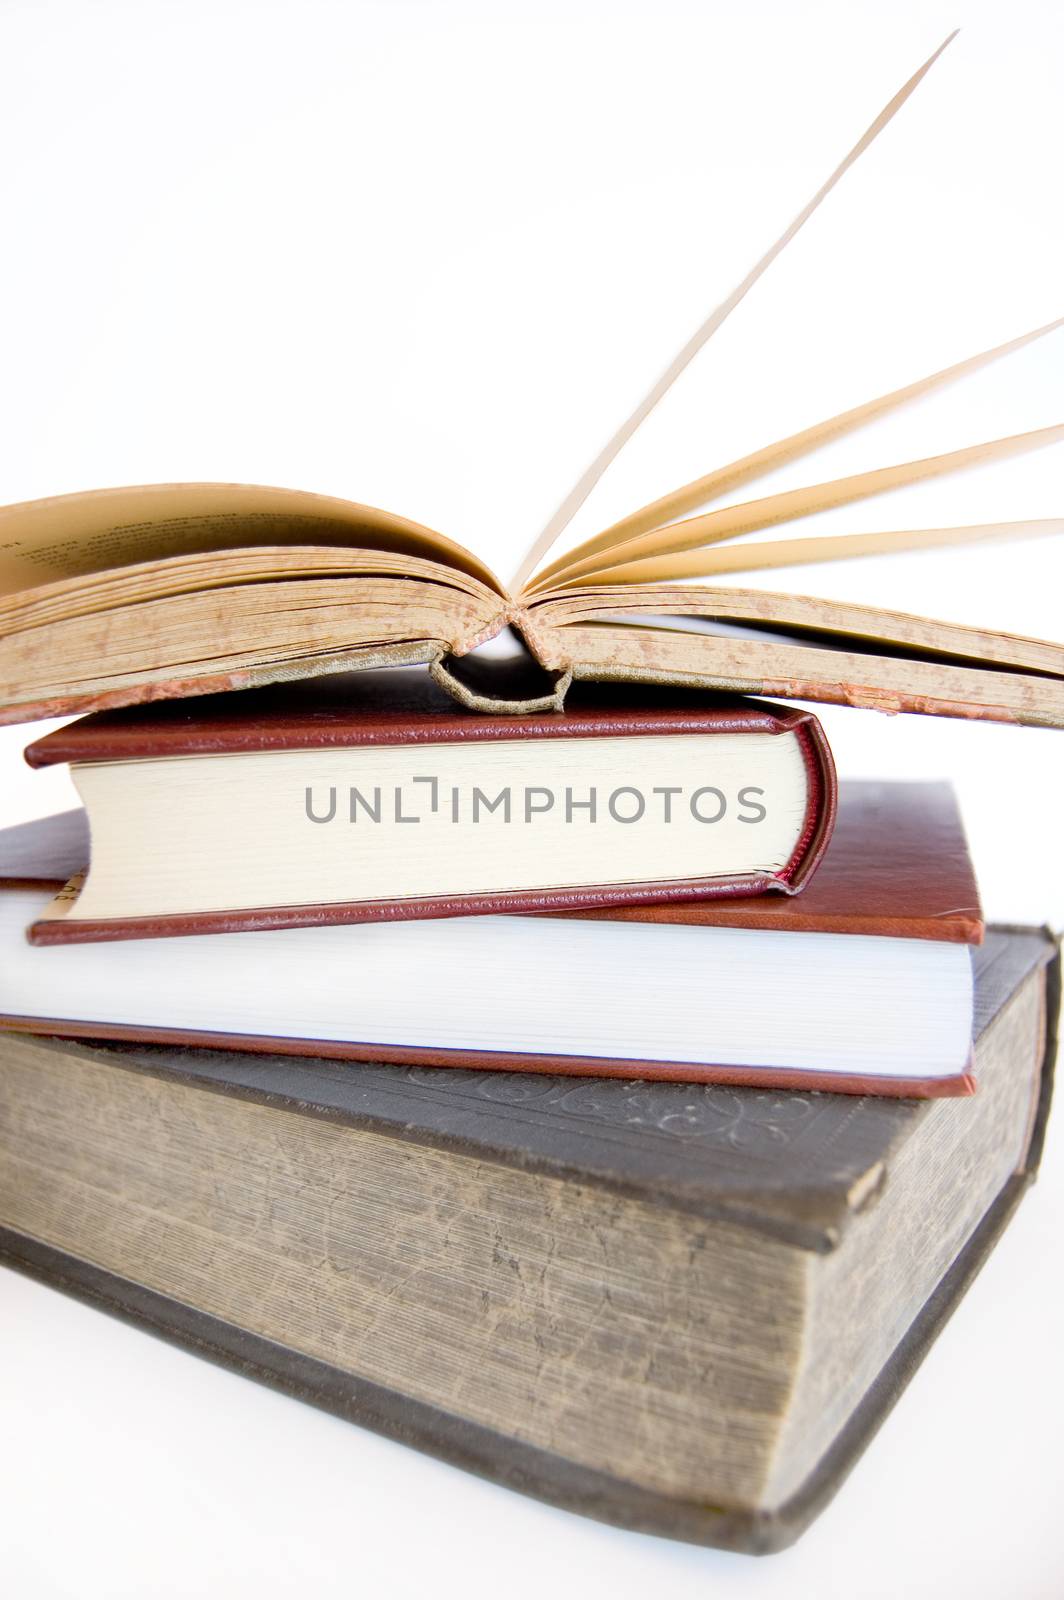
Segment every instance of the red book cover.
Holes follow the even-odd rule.
[[[830,752],[818,721],[810,712],[743,700],[707,702],[705,695],[669,695],[633,686],[576,690],[566,710],[525,716],[477,715],[459,707],[423,674],[392,674],[385,685],[371,683],[369,673],[341,690],[308,692],[305,686],[253,695],[164,704],[147,710],[95,714],[49,734],[26,749],[26,760],[35,767],[71,762],[76,778],[79,764],[158,762],[186,758],[411,746],[444,746],[551,741],[730,735],[793,736],[801,750],[805,785],[804,812],[790,856],[779,869],[645,878],[618,872],[619,881],[526,888],[494,887],[461,892],[325,898],[301,893],[297,902],[184,906],[178,910],[148,905],[136,914],[94,915],[73,902],[65,916],[41,918],[33,927],[31,939],[43,944],[278,929],[289,927],[490,913],[528,913],[705,901],[769,893],[785,899],[799,894],[810,881],[830,837],[836,810],[836,780]],[[144,901],[151,901],[153,859],[194,860],[208,829],[197,835],[170,817],[166,846],[142,831]],[[125,836],[113,831],[112,856],[128,860]],[[105,883],[107,869],[96,856],[92,869]]]

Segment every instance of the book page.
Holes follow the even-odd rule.
[[[792,633],[791,643],[815,642],[823,648],[826,636],[839,636],[839,646],[867,654],[873,663],[885,661],[893,651],[928,657],[953,657],[963,663],[999,667],[1064,679],[1064,645],[860,604],[779,592],[724,587],[652,585],[591,588],[539,603],[532,611],[537,634],[544,624],[553,630],[588,623],[603,628],[616,643],[619,661],[628,660],[630,648],[614,627],[714,634],[738,624],[753,642]]]
[[[545,594],[582,583],[657,583],[712,575],[718,557],[706,548],[784,523],[873,498],[892,491],[1064,442],[1064,423],[1015,435],[987,441],[935,456],[899,463],[721,508],[653,530],[598,555],[567,565],[550,580],[535,580],[528,593]],[[923,530],[910,535],[916,548],[979,539],[986,530],[956,528],[945,530]],[[890,549],[891,540],[903,535],[889,533],[864,536],[872,541],[864,553]],[[752,570],[758,566],[758,546],[746,546],[747,566]],[[795,540],[793,563],[803,562],[802,541]],[[839,541],[836,554],[840,557],[855,553]],[[1043,532],[1057,532],[1057,522],[1047,518]],[[997,524],[998,535],[1011,525]],[[1032,529],[1029,523],[1015,526]]]
[[[974,665],[962,656],[870,653],[859,637],[824,639],[814,635],[802,640],[765,634],[759,639],[753,629],[690,632],[661,617],[628,620],[617,615],[552,627],[551,604],[536,609],[536,640],[540,657],[548,667],[563,659],[571,664],[574,679],[682,684],[727,692],[850,705],[892,713],[904,711],[1064,728],[1064,678],[1036,672]]]
[[[393,551],[339,546],[295,545],[228,549],[170,557],[60,580],[0,597],[0,642],[10,634],[77,617],[190,594],[205,596],[212,590],[283,582],[296,579],[355,578],[422,579],[424,583],[472,597],[497,615],[501,600],[480,581],[452,566]]]
[[[344,670],[435,660],[460,642],[487,630],[499,611],[491,592],[468,593],[444,583],[386,574],[254,583],[193,591],[55,618],[38,628],[31,623],[0,636],[0,724],[75,714],[162,698],[225,691]]]
[[[235,484],[171,484],[101,490],[0,507],[0,594],[10,594],[52,582],[174,556],[274,545],[326,545],[388,550],[444,563],[472,576],[499,594],[503,592],[492,572],[459,545],[432,530],[387,512],[331,497],[283,489]]]
[[[885,106],[823,184],[739,284],[704,321],[576,483],[525,556],[510,585],[515,593],[522,591],[613,461],[697,354],[705,346],[804,226],[848,171],[893,119],[956,35],[955,29]]]
[[[611,556],[615,561],[631,559],[623,548],[634,538],[657,531],[733,491],[815,451],[968,376],[1064,326],[1063,317],[914,382],[831,417],[719,468],[634,511],[541,570],[529,587],[541,592],[578,564],[597,556]]]

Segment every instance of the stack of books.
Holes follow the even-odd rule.
[[[0,1247],[6,1260],[243,1371],[528,1491],[623,1524],[746,1549],[787,1543],[829,1497],[966,1286],[1036,1167],[1047,1113],[1055,947],[1039,930],[985,930],[952,791],[943,785],[842,782],[810,713],[625,687],[573,690],[568,710],[522,719],[466,711],[420,672],[393,672],[89,716],[30,745],[34,765],[68,761],[88,808],[0,835],[0,1081],[4,1102]]]
[[[1042,328],[765,448],[658,500],[546,565],[551,544],[633,429],[916,86],[925,65],[690,345],[578,485],[508,587],[464,548],[399,516],[317,496],[229,485],[173,485],[66,497],[0,511],[0,720],[80,716],[29,744],[31,765],[69,764],[86,808],[0,834],[0,1252],[5,1260],[192,1349],[514,1487],[623,1525],[746,1550],[773,1550],[796,1536],[832,1494],[959,1299],[1037,1168],[1045,1129],[1059,987],[1057,946],[1042,929],[985,928],[958,810],[946,785],[838,782],[817,718],[745,694],[1064,726],[1064,648],[1048,643],[796,595],[688,585],[691,578],[995,536],[1060,532],[1055,521],[734,544],[739,535],[1063,438],[1059,427],[706,511],[706,504],[1051,330]],[[508,628],[528,647],[512,676],[474,652]]]

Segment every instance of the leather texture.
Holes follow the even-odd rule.
[[[834,831],[815,876],[797,901],[747,897],[687,907],[646,905],[606,910],[587,908],[573,915],[725,926],[775,928],[812,932],[845,932],[979,944],[984,930],[978,891],[955,800],[948,785],[843,780]],[[0,832],[0,882],[60,882],[70,858],[71,840],[88,839],[83,812],[72,812]],[[556,907],[551,915],[567,915]]]
[[[29,765],[177,758],[184,756],[393,745],[666,735],[795,734],[808,771],[804,829],[789,862],[779,872],[489,893],[287,906],[105,921],[69,918],[41,921],[31,929],[31,940],[39,945],[206,934],[489,913],[533,914],[544,911],[711,900],[776,892],[787,898],[803,891],[822,857],[836,820],[837,783],[833,761],[819,722],[811,713],[737,699],[711,700],[692,692],[666,695],[652,689],[598,687],[579,693],[565,710],[528,716],[476,715],[460,707],[426,673],[369,674],[316,693],[303,686],[242,696],[236,705],[231,695],[188,703],[170,702],[146,711],[101,713],[50,733],[25,751]]]
[[[979,944],[985,929],[977,884],[956,799],[948,783],[842,781],[835,828],[817,872],[797,899],[751,898],[702,905],[668,905],[588,911],[582,914],[616,919],[814,932],[848,933]]]

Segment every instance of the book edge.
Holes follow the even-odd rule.
[[[333,706],[328,722],[295,705],[286,719],[246,720],[239,706],[231,707],[229,718],[219,718],[215,707],[211,715],[153,722],[150,707],[135,720],[108,723],[106,714],[82,718],[45,734],[25,747],[24,760],[35,770],[51,765],[173,759],[201,755],[234,755],[336,749],[582,738],[634,738],[666,735],[706,737],[716,734],[793,734],[817,721],[814,712],[741,696],[684,707],[616,705],[522,715],[465,713],[451,697],[444,708],[400,708],[377,720],[367,705],[347,717]]]
[[[290,1041],[278,1041],[276,1047],[236,1051],[230,1067],[219,1075],[198,1072],[181,1063],[227,1059],[208,1048],[224,1041],[202,1035],[189,1037],[193,1048],[185,1054],[164,1053],[165,1045],[139,1036],[118,1035],[104,1025],[93,1035],[88,1025],[0,1016],[0,1030],[41,1036],[47,1048],[68,1048],[128,1071],[157,1075],[217,1094],[229,1095],[426,1145],[440,1150],[560,1178],[593,1183],[626,1197],[657,1203],[704,1218],[725,1220],[820,1254],[834,1249],[854,1212],[847,1193],[808,1190],[799,1216],[780,1209],[770,1188],[707,1193],[669,1185],[661,1175],[627,1175],[575,1162],[572,1152],[522,1152],[503,1147],[489,1131],[457,1130],[449,1117],[437,1127],[415,1117],[384,1117],[328,1092],[338,1067],[324,1058],[322,1084],[313,1076],[302,1080],[297,1098],[284,1084],[263,1080],[256,1063],[277,1056],[301,1073],[304,1060],[313,1075],[313,1051],[297,1054]],[[1060,985],[1060,945],[1049,929],[1014,925],[993,931],[1039,942],[1040,949],[1032,953],[1025,977],[1044,971],[1047,1020],[1043,1057],[1052,1060]],[[880,1097],[882,1105],[909,1109],[915,1115],[924,1101]],[[598,1062],[591,1076],[569,1075],[561,1080],[575,1084],[602,1077]],[[366,1051],[366,1061],[380,1061],[380,1050]],[[855,1112],[861,1107],[859,1097],[847,1097]],[[110,1043],[114,1048],[102,1057],[97,1052]],[[995,1013],[982,1019],[988,1027]]]
[[[752,1554],[770,1554],[790,1546],[830,1502],[890,1412],[983,1265],[1039,1168],[1052,1095],[1061,990],[1061,945],[1048,930],[1042,930],[1053,951],[1046,967],[1046,1021],[1038,1103],[1023,1167],[1010,1177],[839,1433],[796,1494],[775,1511],[754,1512],[676,1500],[637,1487],[403,1396],[249,1333],[0,1226],[0,1261],[200,1356],[490,1480],[558,1506],[626,1529]]]
[[[195,1030],[7,1015],[0,1016],[0,1031],[52,1037],[241,1051],[255,1054],[307,1056],[320,1059],[553,1075],[721,1085],[786,1091],[831,1092],[849,1095],[928,1099],[969,1096],[976,1092],[976,1081],[969,1070],[942,1076],[872,1077],[799,1068],[683,1062],[451,1049],[261,1035],[247,1035]]]
[[[770,1554],[790,1546],[829,1503],[893,1407],[992,1250],[1034,1174],[1033,1167],[1010,1178],[799,1492],[775,1511],[752,1511],[677,1499],[650,1491],[453,1415],[303,1355],[0,1226],[0,1262],[200,1356],[494,1482],[554,1505],[627,1529],[750,1554]]]
[[[797,851],[781,872],[548,889],[483,891],[467,894],[262,907],[107,919],[80,919],[75,915],[37,919],[28,930],[29,942],[37,946],[270,931],[385,921],[444,919],[467,915],[508,914],[531,915],[573,911],[751,897],[771,892],[797,894],[825,849],[831,829],[822,827],[814,849]]]
[[[620,681],[708,690],[713,693],[810,702],[819,705],[837,705],[889,714],[940,715],[956,719],[1055,729],[1064,728],[1064,714],[1034,707],[1021,712],[987,698],[976,702],[934,698],[892,690],[860,689],[844,682],[823,683],[807,679],[754,677],[728,678],[706,673],[642,668],[625,664],[607,665],[574,659],[567,663],[573,681],[602,682]],[[1034,686],[1047,682],[1057,686],[1060,681],[1021,669],[1007,676]],[[980,665],[971,670],[989,674],[998,669]]]
[[[1021,713],[987,699],[976,703],[867,690],[861,693],[843,684],[825,685],[793,679],[769,680],[762,677],[724,678],[710,674],[602,665],[567,658],[545,663],[557,679],[552,693],[529,700],[494,699],[462,685],[445,666],[453,650],[439,639],[387,646],[358,646],[278,664],[265,663],[213,674],[160,676],[126,686],[37,695],[20,701],[0,703],[0,726],[82,715],[169,700],[257,688],[345,672],[396,666],[425,665],[439,684],[469,709],[489,713],[521,715],[563,708],[564,695],[571,682],[628,682],[706,690],[727,695],[842,705],[885,712],[946,716],[961,719],[1057,729],[1064,727],[1064,715],[1035,707]],[[1035,687],[1049,680],[1036,673],[1019,671],[1010,675]]]

